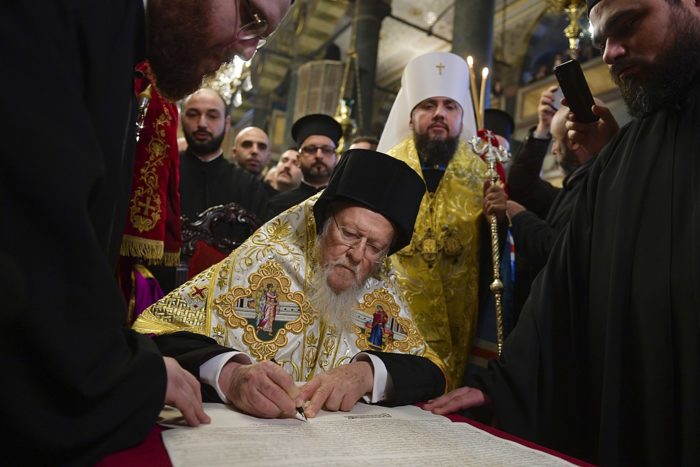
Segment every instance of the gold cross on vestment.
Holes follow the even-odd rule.
[[[440,62],[439,64],[435,66],[438,70],[440,76],[441,75],[444,68],[446,68],[447,67]]]
[[[159,208],[156,205],[151,203],[152,199],[149,195],[145,201],[137,201],[136,205],[144,209],[142,211],[145,216],[148,216],[150,211],[155,211]]]

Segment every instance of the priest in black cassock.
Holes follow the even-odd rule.
[[[48,2],[0,1],[0,87],[0,108],[5,136],[0,154],[0,207],[3,222],[0,231],[0,293],[1,301],[0,354],[2,417],[5,428],[0,444],[3,465],[92,465],[109,453],[140,443],[152,429],[164,402],[181,407],[190,425],[205,422],[198,383],[172,359],[164,358],[148,337],[124,328],[127,308],[115,279],[115,268],[126,218],[135,143],[136,102],[134,84],[135,66],[147,58],[151,65],[150,81],[167,99],[178,100],[197,88],[203,77],[235,54],[249,60],[261,39],[274,31],[289,7],[290,0],[252,0],[245,5],[255,10],[258,21],[247,25],[245,8],[225,8],[213,1],[120,0],[109,2],[81,2],[58,0]],[[48,104],[60,113],[47,111]]]
[[[180,153],[180,195],[182,214],[190,220],[196,219],[197,215],[210,207],[235,202],[261,219],[267,206],[268,196],[263,184],[246,170],[226,160],[221,146],[230,126],[230,117],[227,104],[217,92],[211,89],[201,88],[184,100],[181,118],[183,133],[188,145],[187,149]]]
[[[230,116],[228,106],[219,93],[210,88],[200,88],[183,100],[181,118],[182,129],[188,148],[180,153],[180,173],[179,184],[180,204],[182,215],[190,222],[196,220],[199,214],[211,207],[235,202],[259,219],[264,217],[270,195],[264,184],[248,171],[229,161],[223,156],[222,143],[230,128]],[[154,265],[149,268],[156,278],[163,291],[167,293],[174,289],[177,284],[175,267]],[[244,226],[222,225],[218,228],[226,230],[219,233],[229,238],[245,239],[250,232]]]
[[[700,288],[700,131],[700,5],[693,1],[643,0],[589,1],[589,14],[596,42],[634,118],[599,154],[580,193],[568,227],[556,243],[545,268],[535,281],[517,326],[506,341],[501,359],[491,365],[488,375],[428,405],[428,409],[440,412],[481,405],[490,405],[501,428],[553,448],[602,465],[696,465],[700,456]],[[601,122],[587,124],[568,122],[574,141],[585,144],[588,136],[596,133]]]
[[[293,190],[276,195],[270,199],[267,211],[266,220],[271,219],[287,209],[300,203],[325,188],[338,161],[337,147],[342,134],[342,129],[339,123],[330,116],[322,114],[312,114],[299,118],[291,128],[292,137],[298,145],[300,166],[303,176],[300,186]]]

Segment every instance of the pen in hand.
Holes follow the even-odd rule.
[[[301,421],[309,422],[304,412],[303,407],[297,407],[296,410],[295,418]]]

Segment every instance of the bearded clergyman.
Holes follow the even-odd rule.
[[[133,327],[140,332],[156,334],[155,340],[165,355],[174,357],[203,383],[205,398],[226,402],[247,413],[267,418],[295,416],[297,407],[305,407],[306,416],[315,416],[319,410],[350,410],[358,400],[393,405],[412,403],[440,395],[446,388],[445,366],[420,335],[386,257],[408,245],[425,187],[419,176],[404,162],[375,151],[357,149],[346,152],[326,190],[266,223],[229,257],[199,275],[146,310]],[[385,313],[385,319],[375,320],[377,309]]]
[[[547,263],[535,280],[516,326],[504,344],[502,356],[489,364],[489,373],[475,376],[469,384],[426,406],[439,414],[476,406],[492,409],[490,416],[501,429],[597,465],[612,466],[697,465],[700,458],[700,319],[700,248],[700,132],[700,4],[694,1],[640,0],[588,0],[593,43],[601,47],[604,60],[633,118],[598,154],[575,200],[567,226],[552,248]],[[591,106],[599,121],[584,124],[570,115],[566,125],[570,140],[595,154],[599,149],[588,144],[606,134],[606,113],[601,106]]]
[[[406,162],[426,181],[427,193],[422,201],[411,243],[391,258],[418,327],[428,343],[446,364],[452,381],[461,383],[476,327],[479,307],[480,236],[484,225],[482,211],[483,188],[486,177],[486,164],[468,148],[466,141],[476,133],[472,103],[469,94],[469,72],[467,64],[461,57],[450,53],[436,52],[418,56],[407,64],[402,79],[402,85],[387,121],[378,149]]]

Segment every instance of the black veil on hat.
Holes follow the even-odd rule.
[[[311,114],[300,118],[294,123],[291,129],[292,137],[297,144],[301,145],[305,139],[312,135],[321,135],[329,137],[333,141],[336,146],[342,135],[342,128],[338,122],[330,116],[323,114]]]
[[[421,201],[426,190],[425,184],[419,175],[404,162],[383,153],[364,149],[353,149],[346,151],[335,169],[328,185],[318,199],[314,207],[314,216],[316,221],[317,231],[321,230],[329,214],[328,207],[332,202],[341,201],[356,203],[382,215],[392,222],[396,230],[396,239],[390,248],[389,255],[409,245]]]
[[[490,108],[485,110],[484,114],[484,125],[485,129],[490,130],[496,134],[501,136],[510,142],[510,138],[515,126],[513,118],[506,112],[498,109]]]

